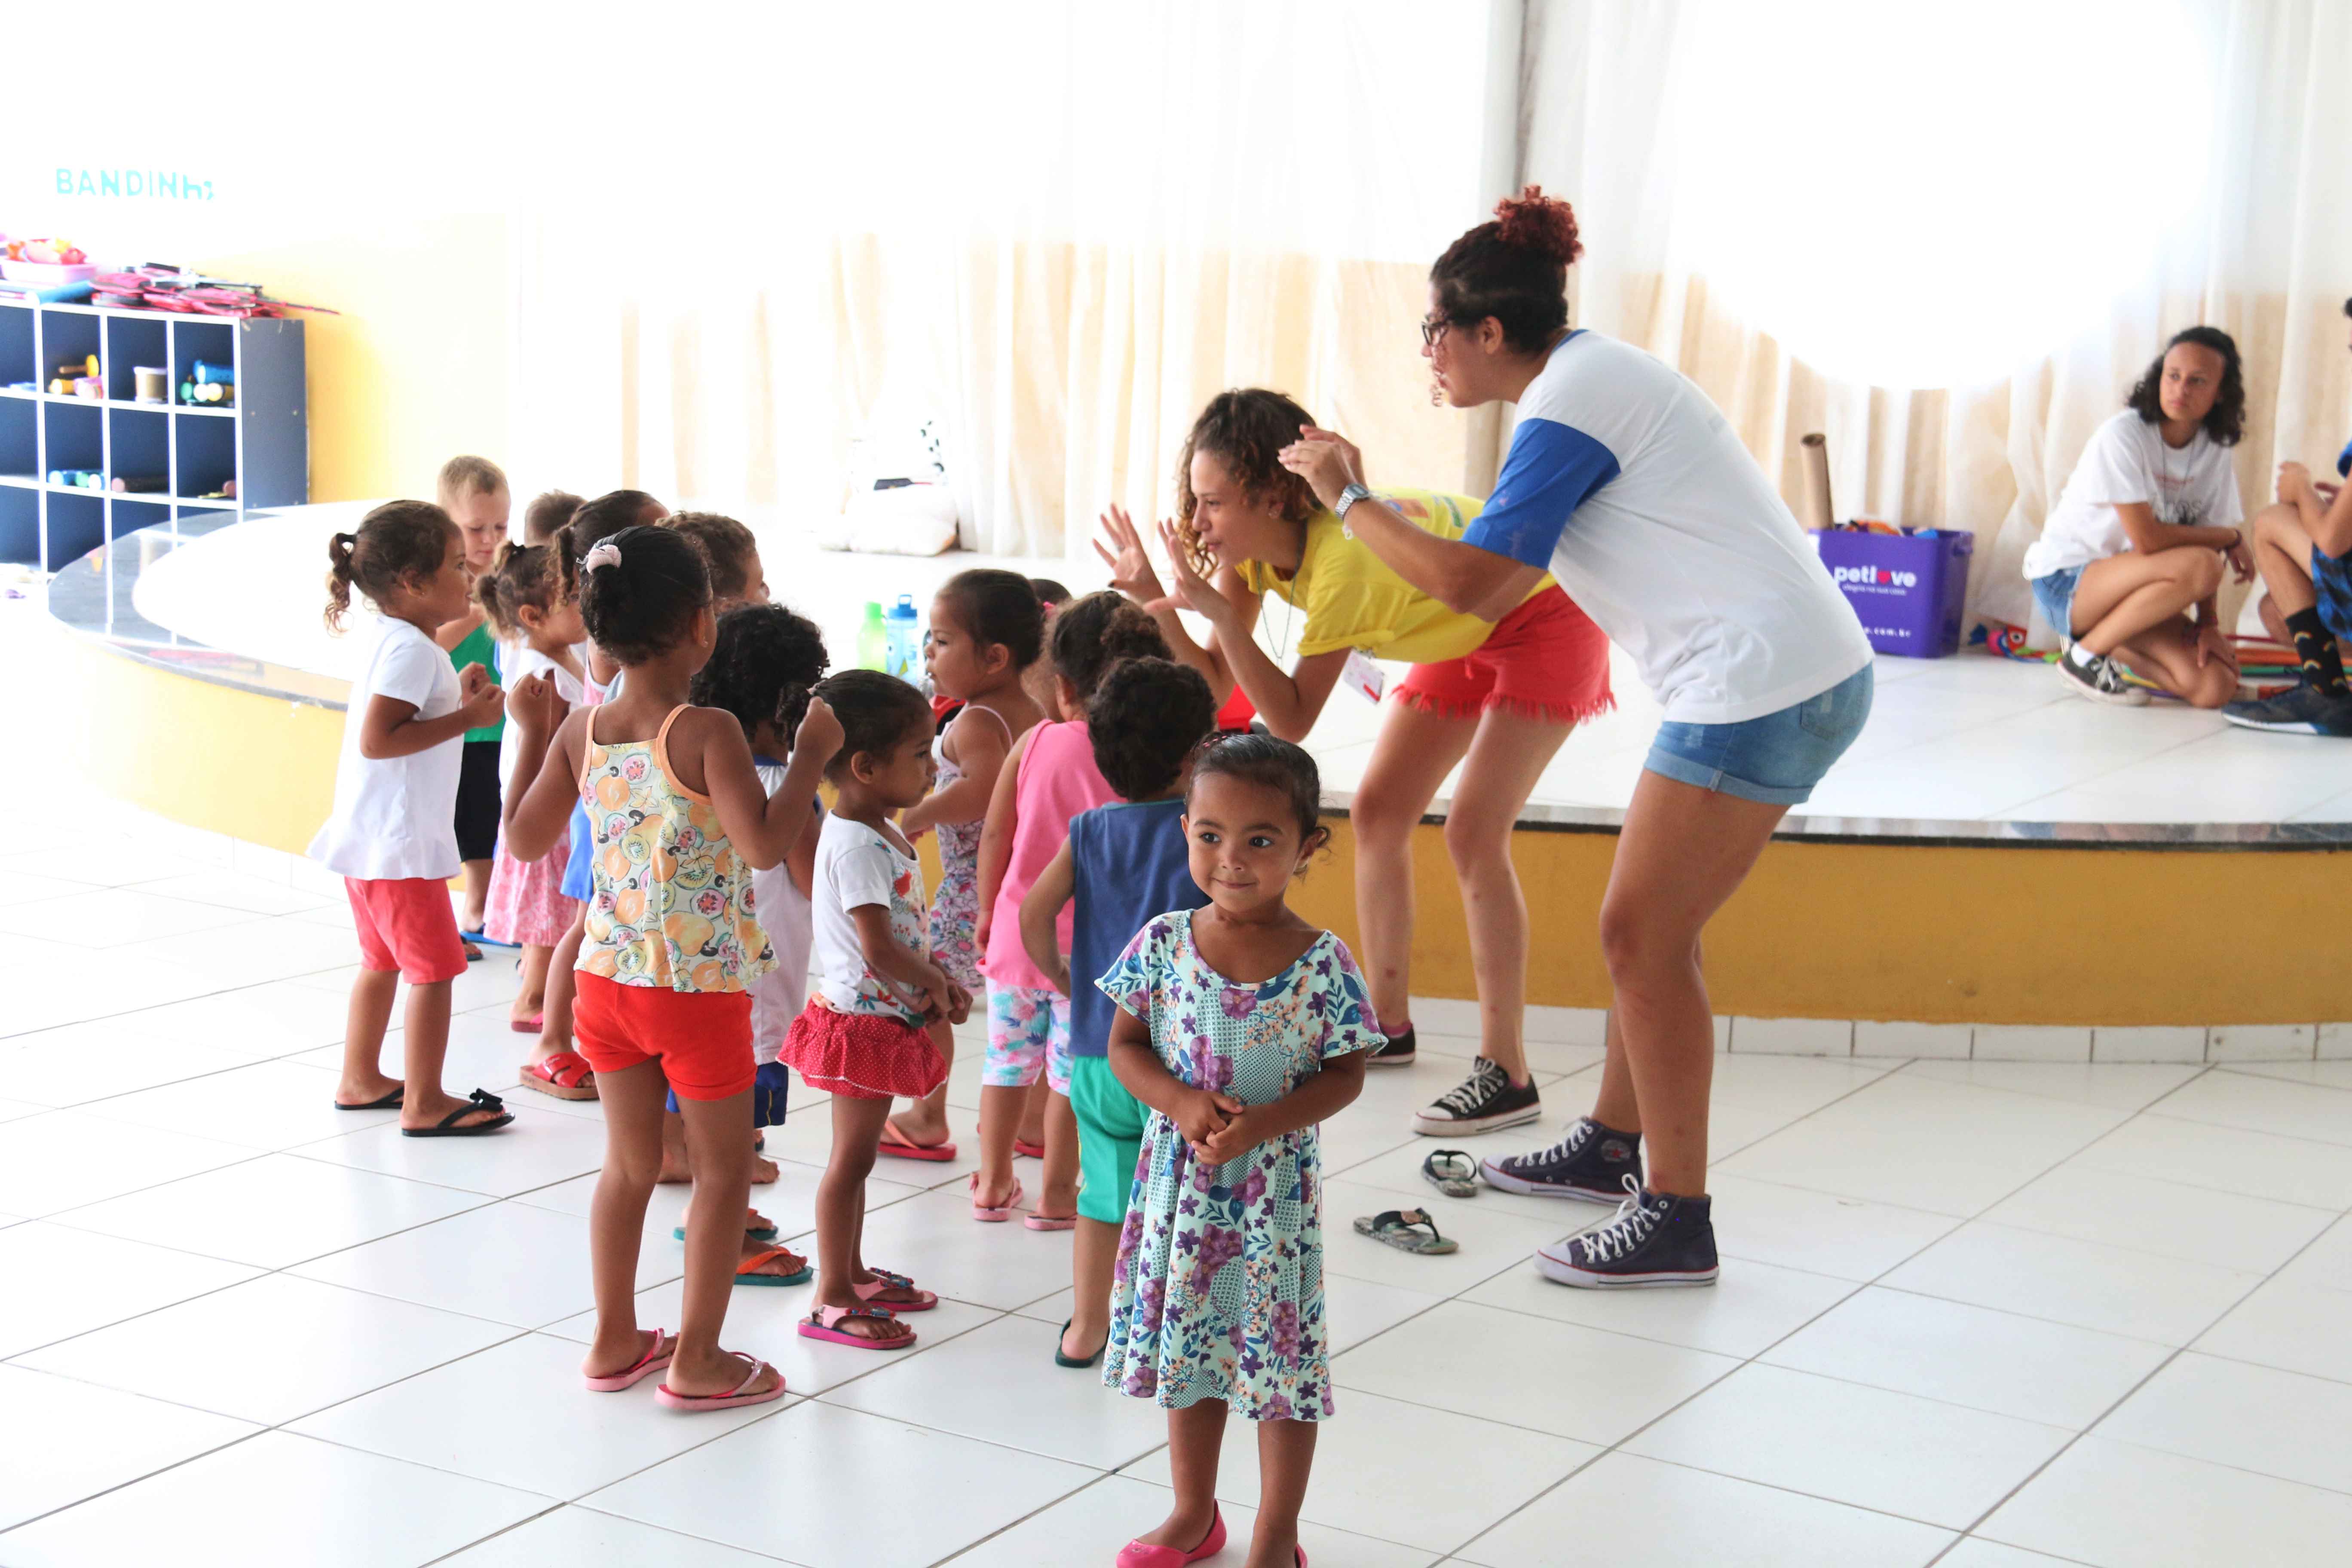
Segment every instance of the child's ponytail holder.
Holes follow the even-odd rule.
[[[616,543],[608,538],[596,542],[583,559],[582,564],[583,571],[593,572],[602,566],[619,566],[622,563],[622,553]]]

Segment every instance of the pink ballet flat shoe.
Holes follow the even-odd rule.
[[[1212,1525],[1201,1543],[1188,1552],[1171,1546],[1132,1541],[1118,1553],[1115,1568],[1177,1568],[1206,1559],[1221,1552],[1226,1543],[1227,1536],[1220,1506],[1213,1510]]]
[[[646,1376],[667,1366],[674,1354],[676,1343],[661,1328],[656,1328],[652,1346],[632,1365],[616,1373],[602,1376],[583,1376],[583,1384],[588,1391],[604,1393],[624,1391],[631,1387]]]

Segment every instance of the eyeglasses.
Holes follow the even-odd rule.
[[[1438,339],[1455,323],[1450,320],[1442,318],[1424,318],[1420,324],[1424,347],[1433,347]]]

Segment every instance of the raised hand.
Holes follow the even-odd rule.
[[[823,699],[812,696],[807,710],[795,732],[793,745],[796,753],[805,748],[813,749],[815,755],[830,759],[837,753],[845,737],[845,731],[837,717]]]
[[[536,672],[519,680],[505,696],[509,713],[522,730],[532,734],[546,735],[560,723],[566,706],[551,678],[545,672]]]
[[[1093,542],[1096,552],[1111,574],[1111,584],[1117,591],[1147,606],[1164,598],[1167,594],[1150,563],[1142,536],[1125,510],[1113,503],[1098,519],[1103,534]]]
[[[1325,506],[1330,506],[1348,485],[1363,483],[1361,454],[1354,445],[1335,433],[1307,425],[1301,428],[1300,440],[1280,450],[1276,459],[1287,469],[1305,479]]]
[[[1194,611],[1222,632],[1236,626],[1237,606],[1193,567],[1173,523],[1163,521],[1159,525],[1161,541],[1169,555],[1171,589],[1163,598],[1144,604],[1145,609],[1154,612],[1171,605]]]

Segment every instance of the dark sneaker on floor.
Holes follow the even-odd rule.
[[[1570,1286],[1590,1289],[1642,1288],[1712,1285],[1720,1272],[1710,1219],[1711,1199],[1651,1194],[1628,1178],[1628,1196],[1610,1221],[1593,1229],[1538,1249],[1536,1264],[1545,1278]]]
[[[1385,1037],[1382,1044],[1370,1053],[1367,1066],[1375,1067],[1410,1066],[1416,1058],[1416,1041],[1414,1028],[1409,1025],[1402,1035]]]
[[[1505,1070],[1496,1062],[1479,1057],[1468,1079],[1414,1115],[1414,1131],[1420,1134],[1436,1136],[1486,1132],[1537,1121],[1541,1113],[1539,1094],[1531,1079],[1525,1086],[1512,1087]]]
[[[1572,1122],[1558,1143],[1530,1153],[1481,1161],[1481,1175],[1488,1184],[1501,1191],[1531,1195],[1567,1197],[1604,1204],[1620,1202],[1629,1182],[1639,1185],[1639,1134],[1625,1135],[1605,1128],[1588,1116]]]
[[[2303,685],[2265,700],[2231,702],[2221,710],[2222,717],[2231,724],[2253,730],[2336,737],[2352,737],[2352,697],[2328,695],[2314,686]]]
[[[2054,666],[2075,694],[2098,701],[2116,705],[2142,706],[2150,700],[2148,691],[2126,681],[2120,666],[2110,657],[2095,655],[2070,642]]]

